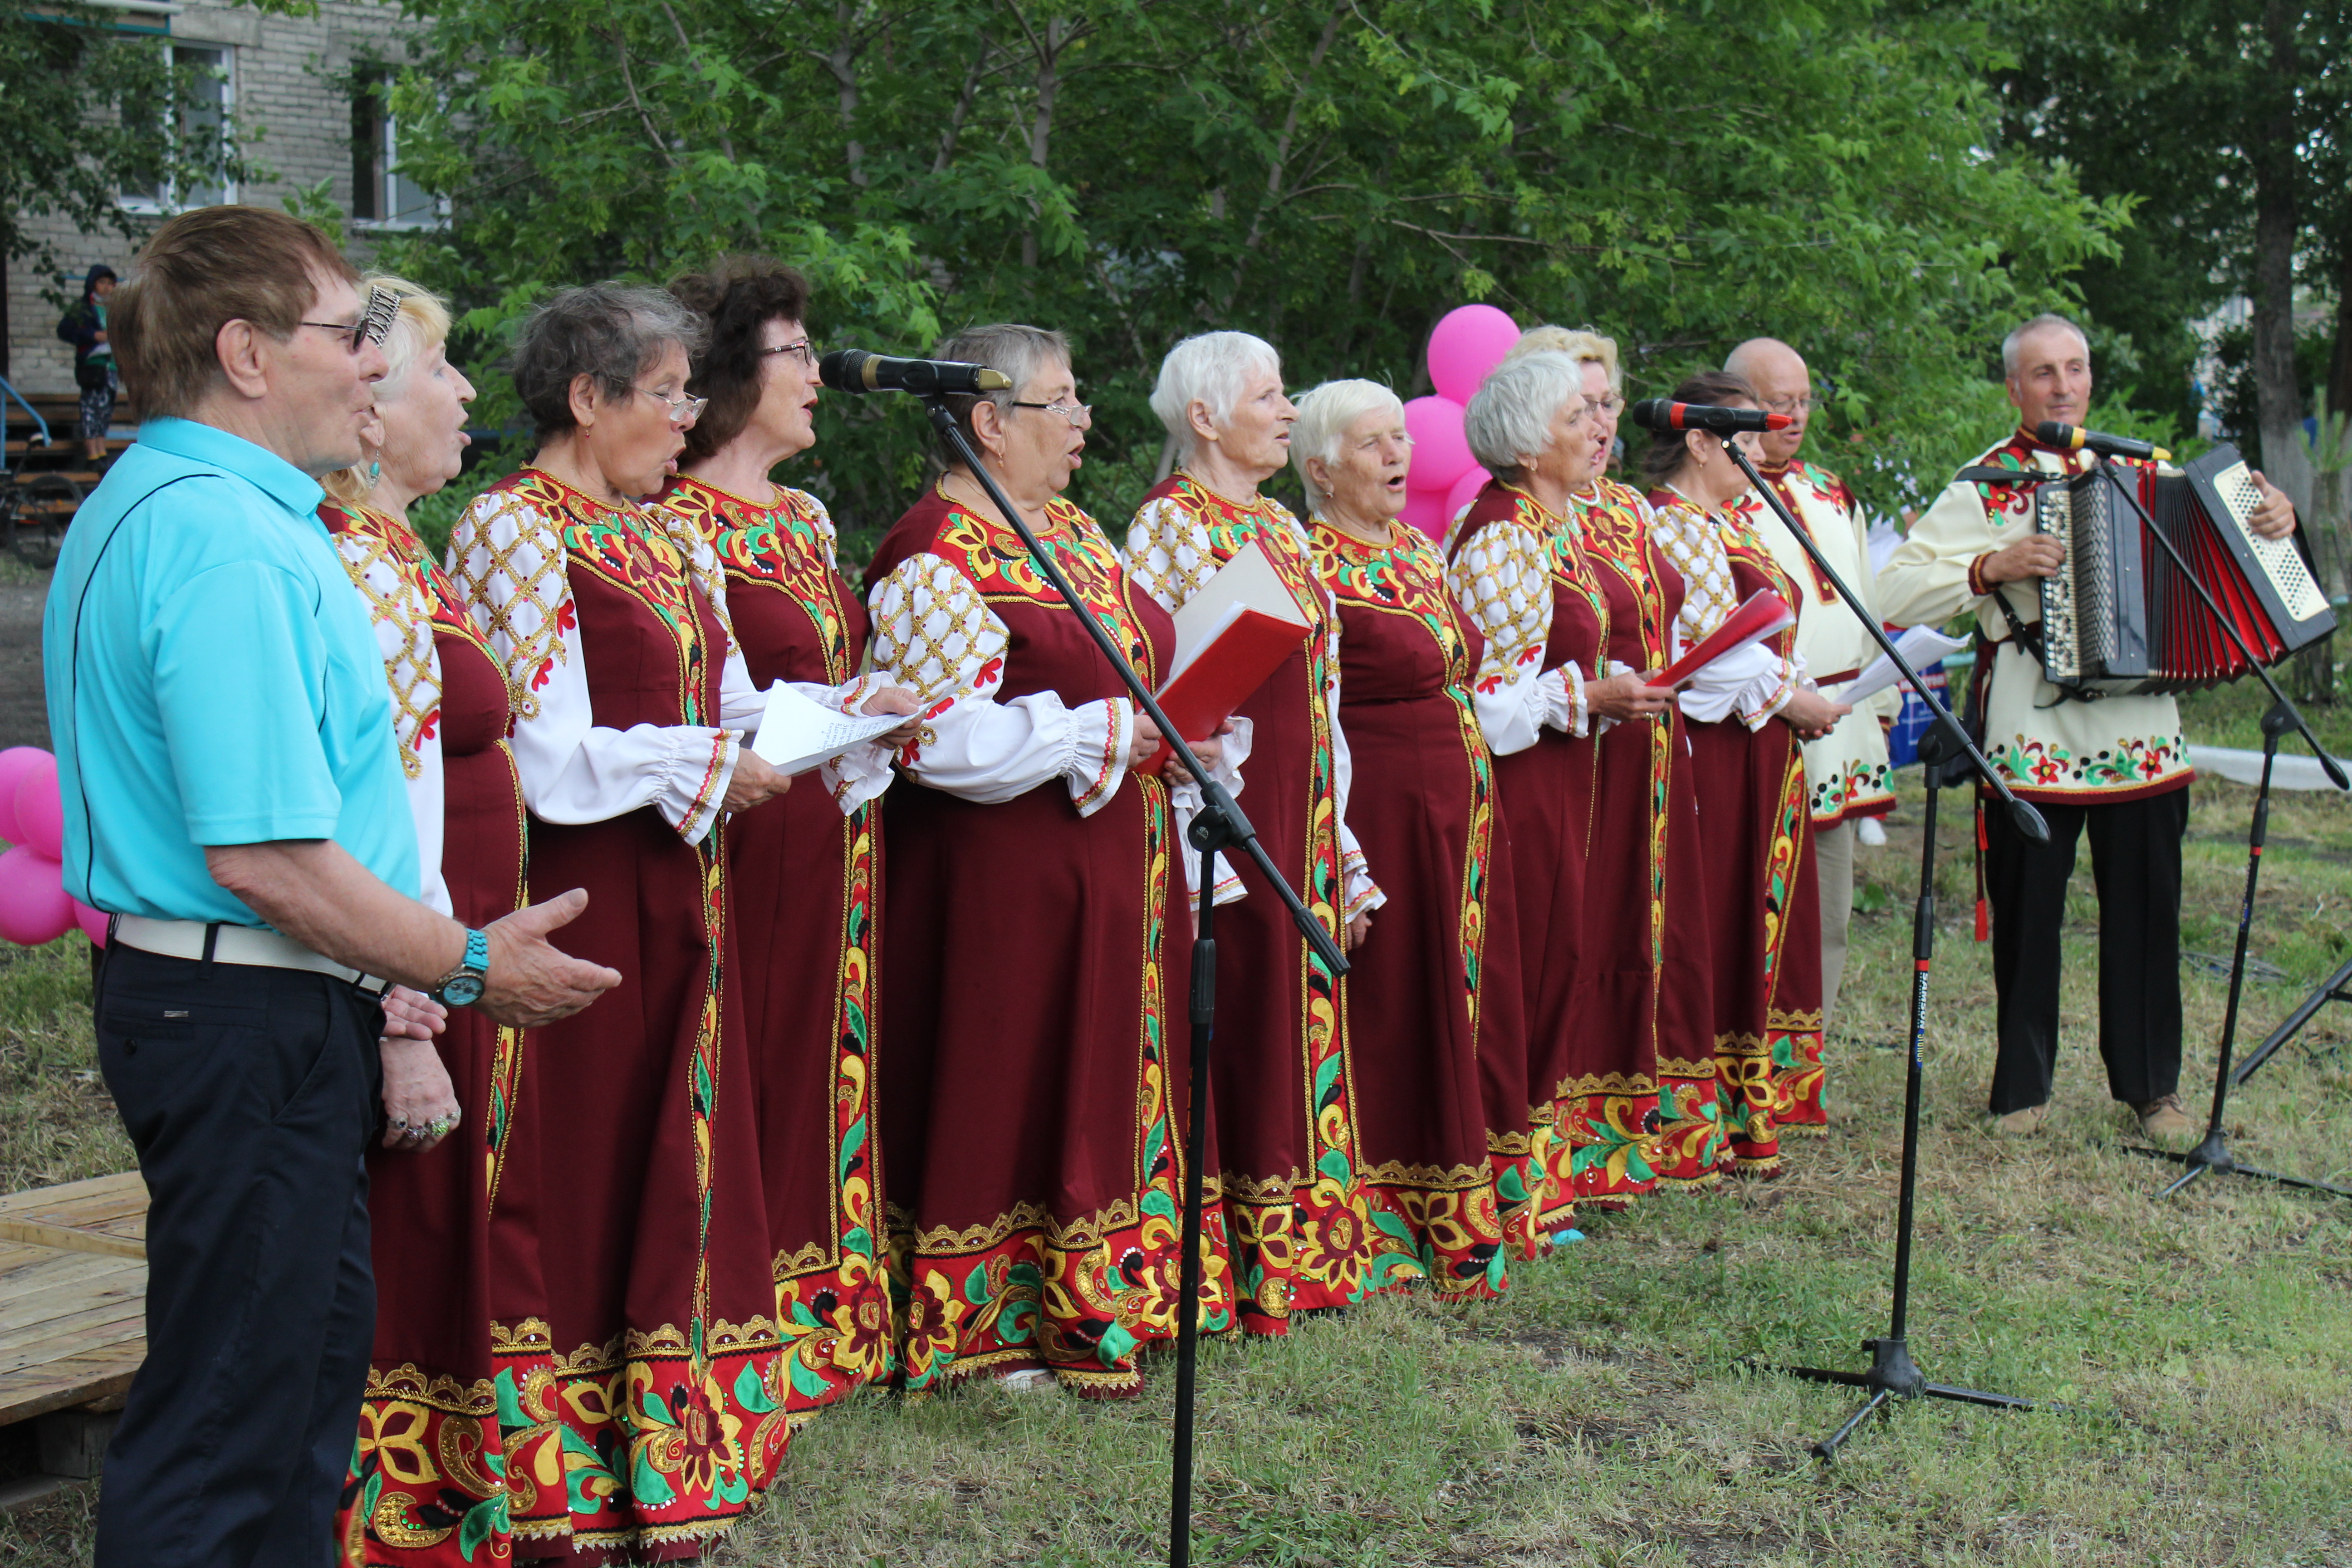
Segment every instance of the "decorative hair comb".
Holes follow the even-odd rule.
[[[366,340],[378,347],[382,347],[398,313],[401,301],[399,296],[391,290],[380,288],[371,288],[367,306],[362,321],[362,331]]]

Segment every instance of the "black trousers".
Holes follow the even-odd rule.
[[[148,1227],[147,1352],[106,1457],[95,1547],[98,1568],[324,1568],[334,1560],[333,1518],[353,1447],[375,1321],[362,1151],[379,1122],[381,1006],[349,984],[313,973],[172,959],[117,945],[101,972],[97,1032],[101,1069],[138,1153],[151,1197]]]
[[[2058,1043],[2062,930],[2078,838],[2088,831],[2099,912],[2099,1047],[2113,1099],[2137,1104],[2176,1091],[2180,1067],[2182,1022],[2179,947],[2182,840],[2188,818],[2189,792],[2184,789],[2113,805],[2035,805],[2050,826],[2050,842],[2037,845],[2021,836],[2000,809],[1986,810],[1986,882],[1992,915],[1993,967],[1998,997],[1998,1051],[1989,1105],[1995,1115],[2043,1104],[2052,1097]]]

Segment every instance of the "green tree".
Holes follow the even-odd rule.
[[[1796,341],[1837,389],[1828,435],[1853,446],[1841,466],[1881,502],[1913,494],[1980,444],[2003,416],[1985,373],[2000,331],[2021,312],[2070,300],[2069,272],[2113,247],[2126,204],[2082,196],[2067,170],[2001,146],[1990,74],[2015,62],[1990,28],[1964,17],[1898,15],[1878,0],[1762,0],[1739,11],[1617,0],[1571,9],[1519,0],[1343,0],[1295,6],[1242,0],[614,0],[589,12],[551,0],[412,0],[428,25],[395,89],[409,172],[455,202],[450,229],[397,248],[394,258],[458,297],[478,359],[492,353],[502,328],[549,287],[618,273],[657,279],[729,248],[760,246],[806,266],[818,279],[817,326],[824,342],[915,351],[941,326],[1012,316],[1069,331],[1097,416],[1077,498],[1108,521],[1123,517],[1162,459],[1162,436],[1144,404],[1160,356],[1179,336],[1217,325],[1255,331],[1281,347],[1293,383],[1365,374],[1417,393],[1427,330],[1453,305],[1483,298],[1533,321],[1594,321],[1626,344],[1635,391],[1656,391],[1756,331]],[[794,475],[864,521],[895,517],[920,472],[924,435],[915,409],[829,399],[808,469]]]
[[[181,188],[220,182],[239,173],[233,141],[221,135],[183,133],[202,109],[200,68],[172,66],[162,48],[161,29],[140,26],[141,17],[70,0],[0,0],[0,120],[10,145],[0,163],[0,253],[9,262],[30,259],[38,270],[54,271],[60,260],[34,231],[33,219],[60,218],[85,232],[111,232],[135,242],[145,221],[127,211],[119,198],[125,188]]]

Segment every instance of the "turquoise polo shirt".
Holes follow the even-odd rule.
[[[64,883],[81,900],[106,911],[247,925],[266,923],[208,875],[205,847],[331,838],[394,889],[415,898],[421,889],[417,843],[394,739],[385,671],[366,609],[315,510],[323,492],[313,479],[264,448],[209,426],[175,418],[150,419],[78,512],[57,563],[44,613],[43,650],[47,709],[64,803]]]

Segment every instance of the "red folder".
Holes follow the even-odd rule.
[[[1675,688],[1685,684],[1713,662],[1782,629],[1795,622],[1795,613],[1777,593],[1766,588],[1758,592],[1737,607],[1715,632],[1696,643],[1650,684],[1656,687]]]
[[[1223,565],[1175,615],[1178,650],[1172,677],[1154,694],[1180,734],[1190,742],[1205,740],[1258,689],[1309,634],[1314,616],[1287,587],[1255,542],[1251,542]],[[1157,773],[1173,752],[1164,742],[1143,771]]]

